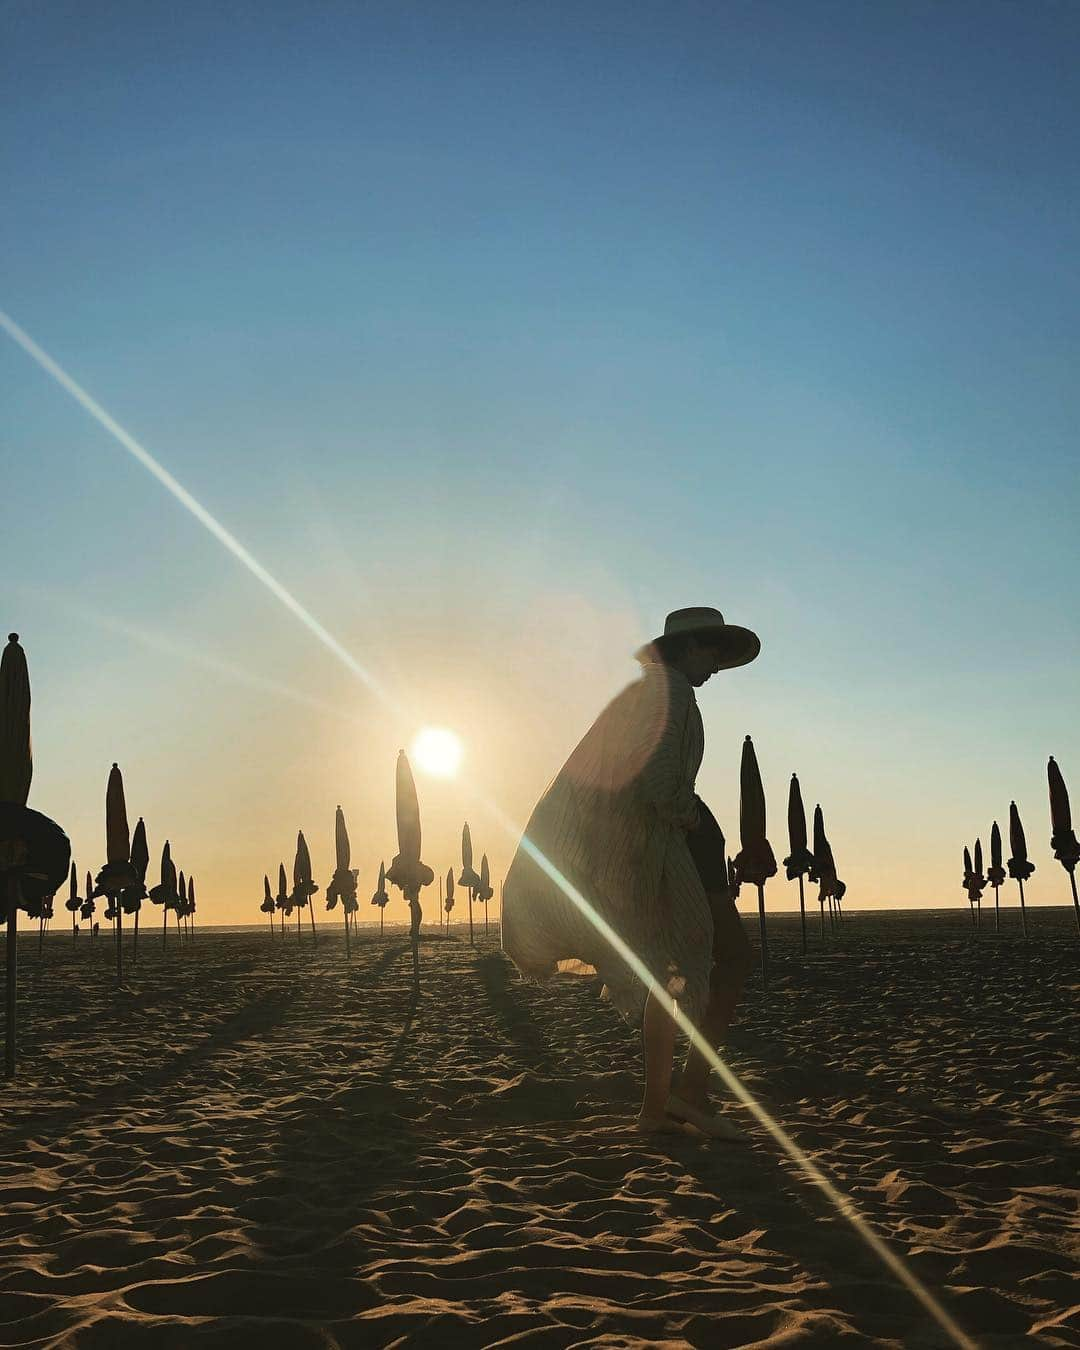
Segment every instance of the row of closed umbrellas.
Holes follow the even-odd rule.
[[[1070,801],[1066,785],[1055,759],[1050,756],[1047,770],[1051,833],[1050,843],[1054,856],[1068,873],[1078,932],[1080,934],[1080,902],[1074,873],[1080,860],[1080,845],[1072,825]],[[1000,931],[1000,889],[1007,876],[1002,860],[1002,840],[998,823],[994,820],[990,835],[990,865],[985,873],[981,838],[976,839],[973,852],[966,845],[963,850],[963,870],[962,884],[969,901],[973,926],[976,930],[981,927],[981,897],[988,885],[994,890],[995,932]],[[1013,800],[1009,813],[1010,857],[1007,862],[1008,876],[1017,882],[1023,936],[1028,937],[1024,884],[1036,870],[1028,855],[1026,837],[1017,806]]]
[[[370,902],[380,910],[380,933],[383,929],[385,908],[389,901],[388,884],[399,887],[410,906],[410,934],[413,942],[414,964],[418,963],[418,939],[421,917],[418,892],[436,879],[433,870],[420,858],[422,838],[418,797],[407,755],[401,750],[396,765],[396,806],[398,849],[389,869],[381,862],[376,887]],[[298,834],[291,890],[283,861],[279,864],[277,894],[273,892],[269,875],[264,873],[264,891],[259,911],[267,914],[272,935],[275,915],[279,915],[281,937],[285,936],[285,920],[296,911],[298,937],[301,931],[301,910],[308,908],[313,943],[318,940],[313,897],[320,888],[313,878],[310,852],[302,830]],[[359,870],[351,867],[351,845],[343,811],[339,804],[335,814],[335,870],[326,890],[326,909],[330,913],[340,905],[344,930],[346,959],[350,958],[360,907],[357,897]],[[479,873],[475,870],[470,829],[466,821],[462,836],[462,867],[456,883],[469,893],[469,941],[473,941],[473,901],[481,901],[485,908],[485,930],[488,922],[487,903],[493,896],[487,854],[482,855]],[[455,884],[453,867],[446,873],[444,894],[440,876],[440,923],[445,913],[447,926],[454,906]]]

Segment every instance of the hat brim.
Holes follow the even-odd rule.
[[[718,647],[721,653],[721,661],[717,669],[732,669],[748,664],[759,655],[761,647],[760,638],[752,630],[736,625],[727,624],[717,627],[706,626],[699,629],[688,630],[678,636],[693,636],[701,643]],[[662,634],[639,649],[634,655],[639,661],[647,658],[651,649],[666,636]]]

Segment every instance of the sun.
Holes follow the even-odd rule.
[[[421,729],[413,740],[411,751],[411,757],[418,767],[427,773],[438,777],[451,778],[457,773],[462,757],[462,743],[455,733],[445,728],[428,726]]]

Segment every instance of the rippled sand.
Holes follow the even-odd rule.
[[[166,962],[149,939],[123,993],[112,989],[110,942],[51,937],[40,962],[32,938],[20,950],[21,1065],[17,1082],[0,1089],[0,1345],[93,1347],[471,1345],[944,1345],[942,1334],[740,1107],[729,1108],[751,1136],[749,1147],[688,1139],[649,1143],[628,1129],[640,1090],[637,1045],[587,979],[566,975],[544,989],[520,983],[490,942],[471,949],[460,928],[424,939],[421,997],[411,1000],[411,963],[403,933],[367,934],[347,969],[338,932],[326,924],[318,945],[207,931]],[[1003,936],[970,940],[965,914],[849,915],[841,935],[798,956],[796,923],[772,922],[773,976],[767,996],[754,980],[727,1055],[735,1070],[981,1345],[1080,1345],[1076,1223],[1078,1160],[1077,988],[1080,951],[1070,910],[1032,910],[1033,939],[1021,943],[1010,911]]]

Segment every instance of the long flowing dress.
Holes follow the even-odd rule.
[[[503,885],[503,947],[524,975],[541,979],[554,974],[559,962],[581,961],[597,969],[614,1005],[631,1024],[640,1023],[647,993],[644,983],[583,913],[558,878],[566,880],[622,938],[694,1022],[699,1021],[707,1001],[712,955],[713,921],[705,890],[687,845],[686,834],[698,824],[699,812],[694,786],[704,749],[703,727],[693,688],[682,673],[657,661],[647,663],[640,678],[623,690],[601,713],[542,796],[531,817]]]

